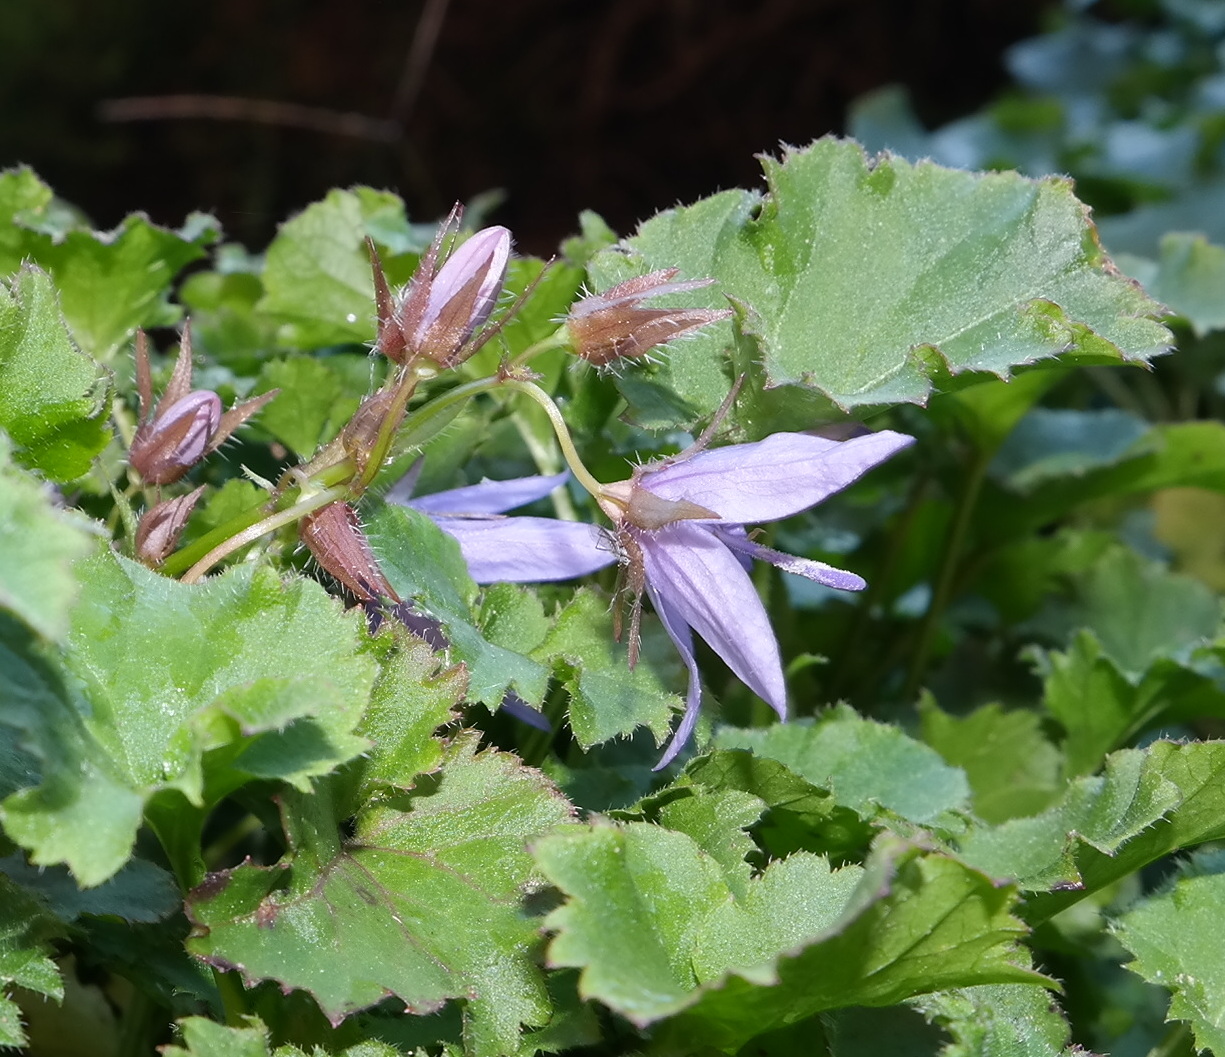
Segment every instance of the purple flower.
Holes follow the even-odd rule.
[[[629,480],[603,486],[596,500],[614,523],[617,555],[625,565],[629,590],[636,596],[645,590],[690,674],[686,712],[656,769],[671,763],[690,737],[698,716],[702,689],[693,646],[693,632],[705,640],[745,684],[786,719],[786,688],[777,640],[748,571],[754,557],[836,589],[861,590],[866,583],[856,574],[766,547],[751,540],[745,526],[781,519],[809,509],[911,443],[910,436],[884,430],[842,442],[800,433],[777,433],[761,441],[682,455],[637,469]],[[482,484],[409,501],[458,539],[474,580],[531,582],[566,579],[594,571],[615,561],[608,544],[592,526],[537,517],[490,517],[546,495],[566,478],[562,475]],[[636,659],[637,597],[630,637],[631,664]]]
[[[777,520],[802,512],[850,484],[868,470],[914,441],[910,436],[884,431],[841,442],[799,433],[777,433],[759,442],[724,447],[639,468],[630,480],[604,487],[599,504],[617,525],[618,540],[628,554],[630,590],[645,589],[690,673],[686,712],[658,766],[666,766],[686,743],[697,720],[701,690],[691,636],[696,631],[746,685],[786,719],[786,689],[777,640],[747,569],[755,557],[788,571],[841,590],[861,590],[866,584],[858,575],[812,560],[792,556],[755,543],[744,530],[747,524]]]
[[[605,534],[590,524],[534,516],[503,517],[502,513],[542,498],[564,483],[569,475],[564,472],[558,475],[483,482],[479,484],[410,499],[411,474],[388,494],[387,500],[409,506],[429,515],[439,527],[458,541],[472,578],[479,583],[508,582],[545,582],[585,576],[618,560]]]

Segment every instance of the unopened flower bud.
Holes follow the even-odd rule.
[[[221,401],[214,392],[200,390],[189,393],[164,409],[160,405],[154,418],[140,426],[134,435],[129,456],[132,465],[147,482],[160,485],[169,484],[179,479],[207,453],[221,420]]]
[[[374,260],[376,296],[380,318],[377,349],[400,363],[422,358],[449,368],[461,362],[479,346],[479,331],[489,319],[505,282],[511,247],[510,231],[501,225],[485,228],[472,235],[438,267],[442,239],[459,214],[456,210],[440,230],[438,236],[423,257],[410,284],[398,306],[390,314],[394,327],[383,321],[388,296],[380,265]]]
[[[642,358],[653,348],[708,324],[731,317],[730,310],[641,307],[641,302],[649,298],[684,292],[710,285],[714,279],[703,279],[671,282],[680,270],[673,268],[654,272],[622,282],[601,294],[585,297],[574,304],[566,321],[572,347],[579,356],[598,367],[603,367],[623,359]]]
[[[387,597],[398,603],[400,599],[380,570],[360,526],[356,511],[346,503],[335,502],[302,518],[299,524],[300,536],[320,565],[362,601],[375,601],[382,597]]]
[[[205,390],[190,391],[192,373],[190,328],[185,328],[176,365],[156,410],[151,413],[152,391],[147,342],[143,331],[138,331],[136,339],[136,375],[143,419],[134,434],[129,454],[130,463],[146,482],[158,485],[170,484],[179,479],[206,455],[221,445],[236,428],[274,397],[280,390],[273,390],[238,405],[222,414],[220,400],[215,393]]]
[[[206,487],[202,485],[186,495],[159,503],[144,513],[138,526],[135,541],[135,552],[138,559],[148,565],[158,566],[177,545],[180,536],[198,500]]]

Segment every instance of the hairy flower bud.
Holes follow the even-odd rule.
[[[132,465],[146,481],[160,485],[173,483],[204,457],[219,426],[221,417],[221,401],[214,392],[200,390],[191,392],[168,406],[160,406],[154,418],[140,426],[134,435],[129,456]]]
[[[422,257],[414,277],[398,304],[392,307],[390,294],[376,253],[372,253],[379,324],[376,348],[400,364],[423,358],[448,368],[462,362],[480,343],[473,338],[489,319],[505,282],[510,254],[511,238],[509,230],[498,225],[477,231],[438,265],[443,239],[458,219],[458,206],[441,228],[433,244]]]
[[[621,282],[601,294],[585,297],[574,304],[566,322],[573,349],[579,356],[598,367],[603,367],[624,359],[640,358],[656,347],[708,324],[731,317],[730,310],[641,307],[641,302],[649,298],[684,292],[710,285],[714,279],[703,279],[672,282],[679,270],[672,267]]]
[[[383,596],[399,603],[400,599],[380,570],[360,526],[356,511],[346,503],[335,502],[302,518],[299,524],[299,534],[321,566],[362,601],[375,601]]]
[[[135,431],[129,453],[130,463],[146,482],[165,486],[178,480],[206,455],[221,445],[236,428],[278,394],[279,390],[272,390],[221,413],[221,400],[215,393],[205,390],[191,391],[192,361],[190,328],[185,328],[176,365],[156,410],[151,413],[152,389],[147,343],[143,330],[136,335],[136,376],[143,420]]]
[[[197,502],[206,488],[202,485],[186,495],[156,504],[142,515],[135,538],[135,552],[138,559],[149,565],[158,566],[177,545],[180,536]]]

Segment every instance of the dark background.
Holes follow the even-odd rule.
[[[731,186],[753,186],[759,179],[755,153],[841,131],[848,102],[876,86],[897,81],[910,87],[920,116],[933,125],[975,110],[1006,82],[999,55],[1009,43],[1038,32],[1051,0],[602,0],[209,0],[4,0],[0,21],[0,167],[25,162],[103,228],[137,208],[174,227],[194,208],[217,214],[229,237],[260,249],[283,219],[335,186],[366,183],[399,191],[415,220],[433,219],[454,201],[496,188],[507,195],[495,218],[514,228],[521,249],[548,254],[575,226],[578,210],[592,207],[622,233],[656,210]],[[266,111],[252,100],[310,108]],[[186,115],[224,108],[226,120]]]

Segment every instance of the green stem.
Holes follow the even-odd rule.
[[[581,459],[559,409],[551,398],[535,383],[506,378],[500,385],[528,396],[538,404],[549,418],[564,458],[575,478],[593,497],[600,497],[604,486],[590,473]]]
[[[1148,1057],[1190,1057],[1196,1052],[1192,1044],[1192,1031],[1190,1023],[1182,1021],[1177,1021],[1169,1025],[1165,1034],[1159,1042],[1149,1052]]]
[[[267,517],[232,536],[209,552],[187,571],[181,578],[181,582],[190,584],[196,582],[219,561],[264,535],[269,533],[333,502],[347,498],[349,491],[348,485],[337,485],[300,500],[291,507]]]
[[[993,454],[990,450],[976,449],[950,528],[945,538],[945,544],[930,603],[922,623],[903,693],[903,700],[910,700],[917,691],[926,671],[930,654],[940,622],[951,597],[962,552],[980,491]]]
[[[248,1012],[246,994],[237,971],[224,971],[214,968],[213,977],[222,1001],[225,1022],[228,1026],[235,1027],[243,1025],[245,1016]]]
[[[519,353],[510,360],[508,366],[512,368],[521,367],[538,355],[551,349],[568,347],[570,343],[567,326],[563,324],[552,334],[538,341]]]

